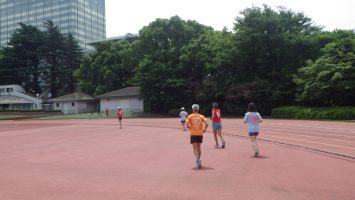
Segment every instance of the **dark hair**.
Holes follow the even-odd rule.
[[[248,111],[251,112],[257,112],[257,109],[255,104],[253,103],[249,103],[248,106]]]

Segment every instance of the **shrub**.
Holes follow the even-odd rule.
[[[298,119],[323,119],[344,120],[354,120],[355,118],[355,107],[311,107],[291,106],[287,106],[285,107],[281,107],[273,109],[271,115],[272,118]]]

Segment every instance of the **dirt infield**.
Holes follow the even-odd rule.
[[[347,200],[355,200],[355,123],[349,122],[282,120],[265,120],[261,127],[260,142],[261,158],[254,158],[251,145],[246,135],[246,126],[238,119],[226,119],[222,121],[226,142],[226,149],[215,149],[211,127],[205,135],[202,147],[202,170],[195,169],[192,148],[189,142],[189,134],[179,129],[179,119],[123,119],[123,129],[119,129],[116,120],[110,119],[86,120],[52,120],[0,121],[0,200],[76,200],[80,199],[91,200],[127,200],[173,200],[208,199],[231,200],[239,199],[288,200],[332,200],[336,199]]]

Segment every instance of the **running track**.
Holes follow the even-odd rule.
[[[0,121],[0,200],[7,200],[65,200],[76,199],[95,200],[139,199],[155,200],[214,199],[225,200],[246,199],[281,200],[285,199],[340,200],[355,200],[355,122],[283,120],[265,120],[261,126],[261,132],[259,144],[262,157],[253,159],[251,146],[246,134],[246,126],[238,119],[223,119],[223,131],[227,144],[227,149],[214,149],[210,127],[204,138],[202,149],[202,159],[203,169],[199,170],[194,167],[194,159],[191,146],[188,142],[189,135],[179,129],[179,119],[124,119],[124,129],[118,129],[116,120],[110,119],[93,120],[23,121]]]

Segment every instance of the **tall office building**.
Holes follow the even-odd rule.
[[[0,46],[2,47],[7,46],[7,43],[10,39],[13,32],[20,26],[17,24],[21,22],[27,25],[31,25],[35,26],[41,30],[44,30],[43,23],[45,21],[50,20],[59,27],[63,34],[70,33],[78,40],[81,47],[86,51],[90,50],[90,47],[85,45],[87,42],[106,38],[105,9],[105,0],[0,0]]]

